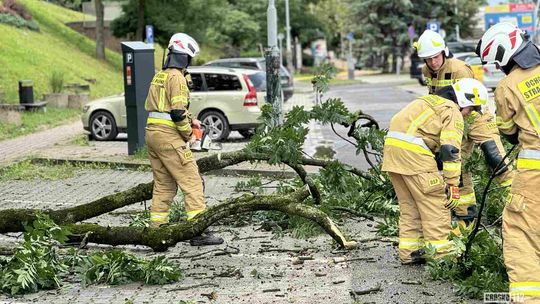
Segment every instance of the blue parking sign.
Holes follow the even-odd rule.
[[[440,32],[440,22],[438,21],[428,21],[426,27],[426,29],[431,30],[438,33]]]
[[[146,43],[151,44],[153,44],[154,36],[153,26],[151,25],[146,25]]]

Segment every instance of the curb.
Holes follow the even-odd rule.
[[[139,162],[127,162],[104,161],[98,160],[76,159],[45,158],[37,157],[30,160],[32,164],[51,164],[59,165],[63,164],[86,165],[102,165],[112,167],[137,170],[142,168],[151,170],[151,167],[149,163]],[[298,175],[292,170],[283,171],[271,170],[249,169],[227,169],[225,168],[207,172],[208,175],[233,176],[239,176],[254,177],[259,176],[271,178],[275,178],[277,177],[286,179],[295,177]]]

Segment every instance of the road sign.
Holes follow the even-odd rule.
[[[485,26],[486,31],[490,27],[500,22],[509,22],[517,26],[522,30],[526,30],[530,33],[534,32],[535,28],[535,4],[505,4],[490,7],[486,7],[484,18]]]
[[[154,33],[153,26],[151,25],[146,25],[146,43],[151,44],[153,44],[154,38]]]
[[[352,41],[354,38],[353,34],[354,33],[350,32],[346,35],[346,39],[350,41]]]
[[[408,35],[410,39],[413,39],[416,35],[415,29],[413,25],[410,25],[408,28]]]
[[[439,33],[440,29],[440,24],[442,24],[438,21],[428,21],[426,27],[426,29],[431,30],[435,32]]]

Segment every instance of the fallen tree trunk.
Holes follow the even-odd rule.
[[[188,240],[200,234],[210,226],[223,218],[236,214],[261,210],[272,210],[302,217],[315,222],[321,226],[342,248],[351,249],[357,246],[356,241],[348,241],[327,214],[312,206],[302,203],[309,195],[309,191],[304,188],[289,195],[267,195],[261,196],[245,195],[210,208],[192,221],[171,225],[155,229],[136,227],[107,227],[91,224],[81,224],[67,226],[70,230],[79,236],[72,237],[71,241],[79,241],[83,236],[87,237],[87,241],[100,244],[121,245],[132,244],[149,246],[155,251],[163,251],[181,241]]]
[[[8,209],[0,211],[0,233],[13,232],[24,231],[24,223],[31,223],[35,218],[36,212],[42,212],[48,215],[59,225],[64,225],[74,223],[101,215],[128,205],[147,200],[152,198],[152,183],[140,184],[126,191],[110,195],[104,197],[89,203],[69,208],[57,210],[21,209]]]
[[[57,210],[17,209],[8,209],[0,211],[0,233],[24,231],[24,222],[30,223],[35,219],[35,212],[43,212],[50,216],[57,224],[64,225],[74,223],[98,216],[126,206],[146,200],[152,199],[153,182],[150,183],[140,184],[125,191],[106,196],[92,202],[65,209]],[[243,162],[247,160],[247,154],[242,151],[223,153],[220,158],[217,154],[202,158],[197,161],[201,173],[224,168],[228,166]]]
[[[149,183],[140,184],[128,190],[103,197],[99,199],[89,203],[69,208],[58,210],[16,209],[10,209],[0,210],[0,233],[24,231],[24,222],[30,223],[35,219],[35,212],[43,212],[47,214],[58,224],[63,225],[75,223],[107,213],[120,208],[146,200],[150,200],[152,197],[153,181]],[[232,152],[211,155],[197,160],[200,172],[203,173],[220,169],[246,161],[267,161],[269,157],[262,155],[251,155],[241,150]],[[325,167],[332,163],[329,161],[306,158],[302,158],[301,164],[314,166]],[[361,171],[353,168],[348,171],[360,177],[367,178]]]

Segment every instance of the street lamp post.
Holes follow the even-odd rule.
[[[294,67],[292,62],[292,58],[291,37],[290,17],[289,12],[289,0],[285,0],[286,10],[286,51],[287,67],[290,73],[294,73]]]
[[[347,57],[348,75],[348,79],[350,80],[354,80],[355,61],[353,55],[352,50],[352,46],[354,38],[352,32],[349,32],[346,37],[348,41],[348,53]]]
[[[269,3],[267,11],[267,19],[268,47],[265,54],[266,69],[267,87],[266,95],[267,99],[266,101],[272,105],[274,109],[274,126],[280,125],[283,121],[282,106],[282,94],[280,84],[279,73],[281,64],[280,63],[280,52],[277,45],[277,14],[275,6],[275,0],[269,0]]]
[[[284,38],[284,37],[283,33],[279,33],[278,36],[278,46],[280,58],[280,65],[283,65],[283,47],[282,49],[283,44],[282,42]]]

